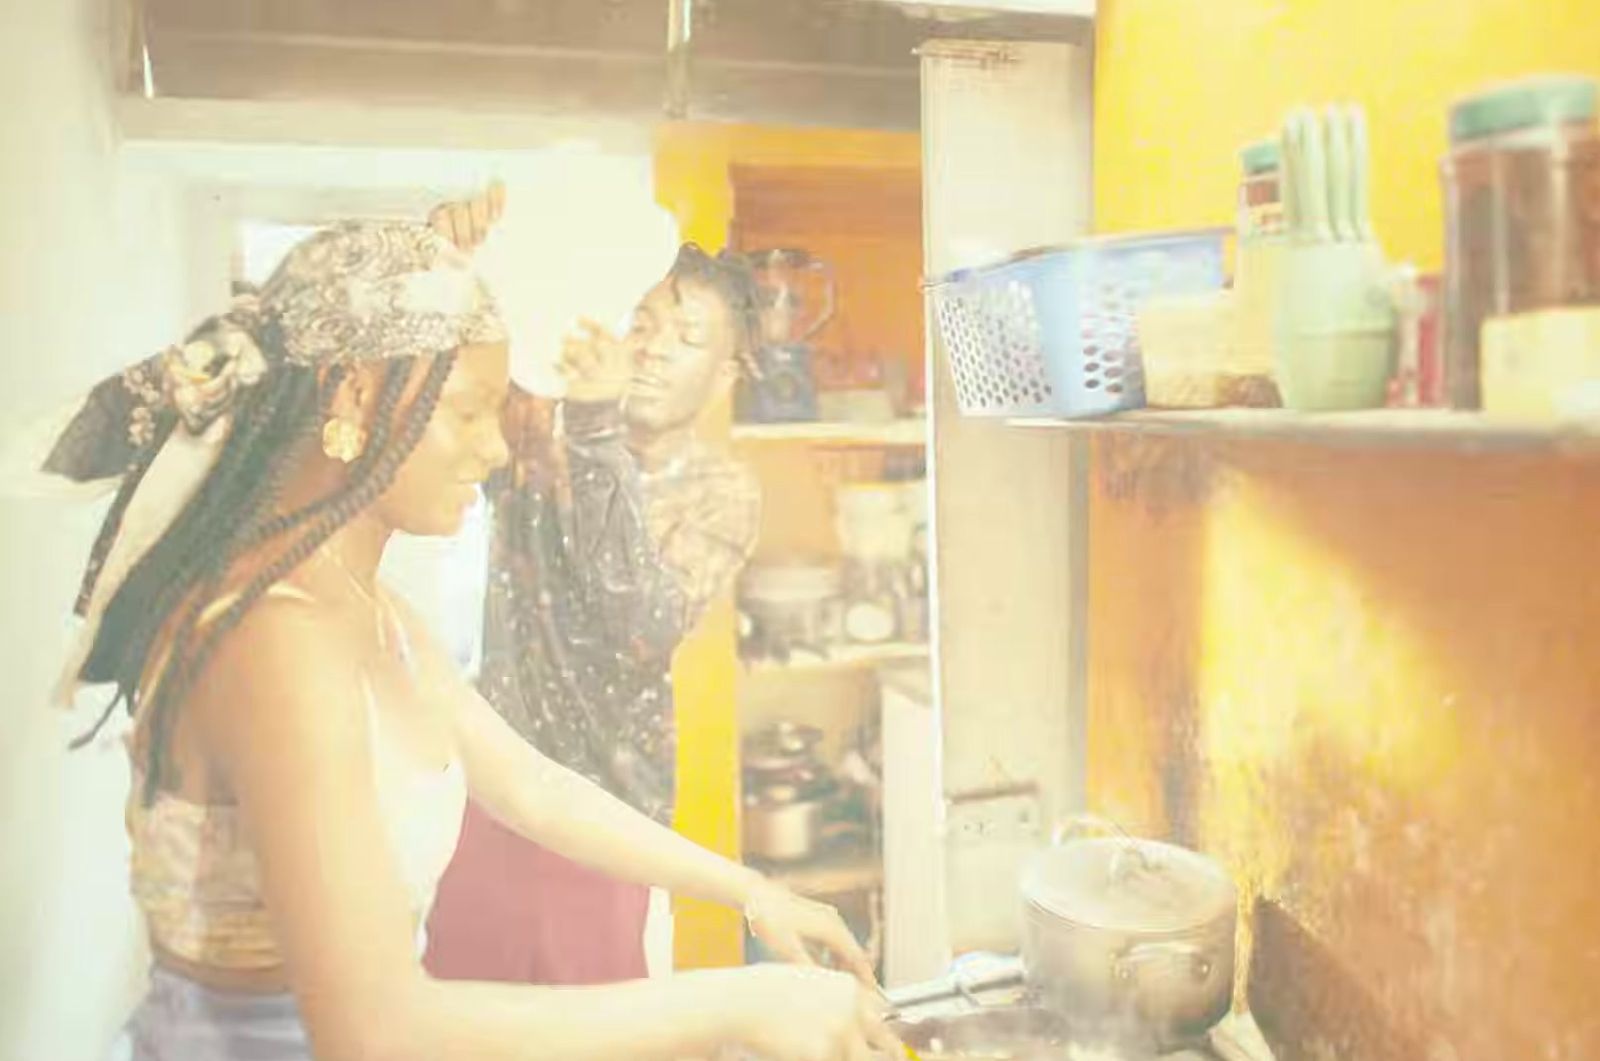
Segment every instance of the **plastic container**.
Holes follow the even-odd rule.
[[[1149,300],[1139,314],[1138,325],[1148,405],[1161,408],[1211,408],[1262,403],[1251,398],[1260,385],[1235,371],[1233,352],[1234,292],[1219,291],[1197,296],[1176,296]]]
[[[1199,294],[1223,287],[1225,228],[1144,236],[1091,239],[1065,246],[1029,252],[991,266],[955,272],[926,285],[927,296],[952,369],[958,403],[964,415],[986,417],[1092,417],[1142,407],[1146,399],[1136,324],[1137,311],[1152,296]]]
[[[756,646],[764,653],[782,658],[794,651],[824,653],[841,639],[843,581],[841,569],[836,565],[795,560],[753,566],[744,572],[739,595],[740,606],[751,622]]]
[[[915,519],[921,514],[908,510],[905,484],[894,482],[843,484],[835,489],[835,525],[843,554],[848,558],[860,560],[904,560],[910,556]]]
[[[1494,416],[1537,422],[1592,420],[1600,416],[1600,306],[1552,309],[1489,319],[1482,329],[1482,395],[1484,411]]]
[[[1444,295],[1446,385],[1451,406],[1477,409],[1481,403],[1480,368],[1481,328],[1488,317],[1600,302],[1600,136],[1596,129],[1597,82],[1583,77],[1547,77],[1500,86],[1459,102],[1451,112],[1451,150],[1442,167],[1447,235]]]
[[[1448,405],[1445,392],[1440,329],[1440,303],[1441,277],[1437,272],[1414,277],[1412,289],[1405,294],[1410,303],[1403,308],[1401,341],[1395,378],[1391,380],[1388,405],[1395,408],[1440,408]]]

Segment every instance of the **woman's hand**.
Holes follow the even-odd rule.
[[[462,251],[472,251],[480,245],[504,212],[506,193],[503,183],[497,180],[490,183],[482,193],[472,199],[442,204],[430,211],[428,224]]]
[[[815,965],[812,947],[818,947],[830,954],[835,964],[851,973],[866,987],[876,991],[877,985],[871,961],[835,908],[801,897],[774,882],[763,880],[754,887],[745,907],[745,914],[753,935],[774,954],[783,960],[801,965]]]
[[[903,1058],[904,1050],[885,1024],[885,1008],[878,995],[847,974],[822,969],[772,965],[763,965],[735,971],[728,983],[734,994],[739,1042],[767,1061],[869,1061],[877,1057]]]
[[[632,373],[632,356],[626,345],[594,321],[583,319],[564,339],[559,369],[567,384],[566,399],[578,402],[618,402],[625,395]]]

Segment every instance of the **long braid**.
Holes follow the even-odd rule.
[[[140,450],[121,483],[117,494],[93,545],[75,606],[75,614],[84,615],[105,561],[121,527],[127,508],[147,472],[180,422],[177,412],[169,406],[156,410],[152,437]],[[270,317],[259,322],[255,330],[259,336],[258,346],[271,366],[283,362],[281,330],[276,319]],[[228,314],[206,320],[190,332],[184,342],[189,342],[216,330]],[[272,403],[259,401],[256,394],[247,394],[243,400],[246,414],[255,408],[263,417],[271,414]]]
[[[159,681],[152,706],[143,798],[148,805],[161,783],[171,718],[223,641],[268,590],[299,567],[337,531],[381,496],[420,440],[436,408],[440,392],[455,362],[453,353],[434,358],[418,394],[408,410],[405,425],[389,446],[368,446],[376,455],[346,487],[334,494],[300,539],[255,576],[209,628],[194,652],[174,658],[174,672]],[[197,608],[186,615],[173,643],[181,645],[191,636],[199,613]],[[385,438],[394,417],[392,413],[384,421]],[[391,380],[397,374],[398,365],[391,367]],[[398,403],[398,391],[389,407]],[[387,378],[383,394],[390,391]]]
[[[143,479],[180,421],[176,412],[168,406],[155,408],[153,435],[139,451],[121,482],[118,492],[93,544],[74,608],[75,615],[85,615],[105,562],[121,528],[127,508]],[[259,338],[258,346],[270,364],[282,362],[281,330],[276,318],[269,318],[256,322],[255,331]],[[185,337],[185,344],[216,331],[225,320],[239,326],[242,322],[227,313],[206,319]]]
[[[160,571],[161,581],[141,612],[146,621],[123,643],[125,651],[115,668],[120,694],[132,708],[148,651],[177,602],[194,594],[195,586],[204,579],[216,580],[238,555],[272,535],[237,534],[236,527],[260,527],[295,464],[295,444],[321,421],[311,410],[326,414],[345,368],[339,365],[324,379],[322,395],[317,393],[316,373],[310,369],[286,368],[277,385],[248,399],[211,482],[237,484],[240,488],[195,498],[196,505],[210,512],[213,519],[196,521],[191,533],[200,541],[232,538],[228,548],[176,551],[175,568],[151,556],[151,569]],[[409,375],[409,363],[390,366],[379,411],[381,427],[375,431],[375,439],[386,437],[398,395]],[[245,467],[261,452],[277,453],[258,474]],[[172,528],[175,541],[182,535],[182,519]],[[272,533],[290,529],[297,521],[289,521]]]
[[[158,422],[152,441],[138,456],[123,480],[93,544],[90,555],[74,605],[74,614],[85,617],[111,548],[120,530],[128,507],[140,484],[177,423],[177,417],[169,415]],[[108,700],[88,731],[68,743],[70,751],[88,743],[99,733],[124,698],[120,690]]]
[[[245,398],[234,425],[209,476],[160,540],[135,566],[102,617],[101,634],[85,666],[85,677],[92,681],[114,681],[130,704],[150,647],[176,602],[188,594],[211,562],[217,561],[217,543],[226,542],[255,494],[275,473],[276,465],[293,457],[283,442],[285,432],[309,415],[306,380],[310,370],[283,368]]]
[[[306,521],[313,506],[308,506],[295,512],[270,514],[263,512],[258,520],[238,539],[238,549],[242,552],[295,528]],[[322,378],[317,399],[317,417],[305,427],[309,430],[326,423],[331,416],[340,385],[348,373],[348,365],[336,364],[327,369]]]
[[[107,557],[121,527],[126,510],[144,477],[179,421],[175,415],[169,414],[158,418],[152,440],[137,456],[123,479],[93,544],[74,607],[74,612],[81,617],[85,614]]]
[[[351,479],[361,479],[384,451],[399,402],[410,379],[414,362],[407,359],[388,365],[375,407],[372,429],[363,452],[351,468]],[[295,511],[275,515],[264,520],[247,532],[239,542],[240,550],[247,550],[303,525],[324,512],[337,498],[336,494],[315,501]],[[326,385],[321,409],[322,419],[329,415],[338,379],[335,375],[333,386]]]
[[[232,526],[251,518],[277,489],[292,462],[292,446],[282,444],[304,430],[307,413],[307,394],[315,391],[315,375],[307,370],[280,369],[278,374],[243,399],[236,424],[203,488],[189,503],[166,535],[134,566],[103,615],[100,631],[81,675],[91,681],[114,681],[116,689],[90,728],[71,743],[71,748],[85,745],[101,731],[119,704],[126,703],[131,713],[137,707],[137,688],[148,653],[173,608],[202,581],[212,580],[223,551],[205,544],[225,540]],[[113,520],[120,524],[122,513],[115,508],[100,531],[104,537]]]
[[[267,438],[281,437],[283,457],[272,463],[239,520],[241,525],[248,526],[260,523],[275,506],[295,466],[292,456],[296,453],[298,446],[316,427],[320,417],[306,415],[304,411],[312,403],[317,386],[314,376],[308,372],[296,376],[296,382],[281,414],[268,423],[261,434]]]
[[[267,462],[260,475],[243,484],[231,510],[219,506],[214,510],[239,525],[252,525],[274,504],[295,464],[297,444],[316,424],[312,411],[317,383],[314,372],[304,369],[290,369],[285,383],[270,400],[260,402],[245,410],[240,437],[236,444],[243,452],[252,446],[262,445],[277,450],[277,456]],[[224,567],[232,558],[196,550],[182,574],[193,575],[210,567]]]

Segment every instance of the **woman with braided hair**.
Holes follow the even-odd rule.
[[[45,470],[79,480],[121,480],[79,594],[84,633],[63,687],[108,682],[130,709],[135,784],[128,805],[134,895],[146,916],[154,958],[150,992],[128,1024],[137,1061],[338,1058],[679,1058],[741,1047],[775,1059],[868,1058],[873,1047],[893,1047],[867,983],[818,969],[775,966],[569,990],[431,980],[421,968],[418,933],[456,839],[468,793],[508,827],[606,872],[744,908],[765,933],[822,947],[852,966],[862,958],[835,915],[683,840],[532,749],[459,677],[418,618],[376,581],[380,557],[394,532],[444,536],[457,530],[481,483],[507,459],[499,418],[508,387],[506,342],[493,301],[456,249],[424,226],[366,223],[330,227],[295,247],[259,293],[199,327],[186,343],[96,388],[46,460]]]

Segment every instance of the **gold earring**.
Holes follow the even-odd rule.
[[[329,458],[348,464],[354,462],[361,454],[366,446],[367,434],[359,424],[346,418],[336,416],[326,420],[322,434],[322,449]]]

